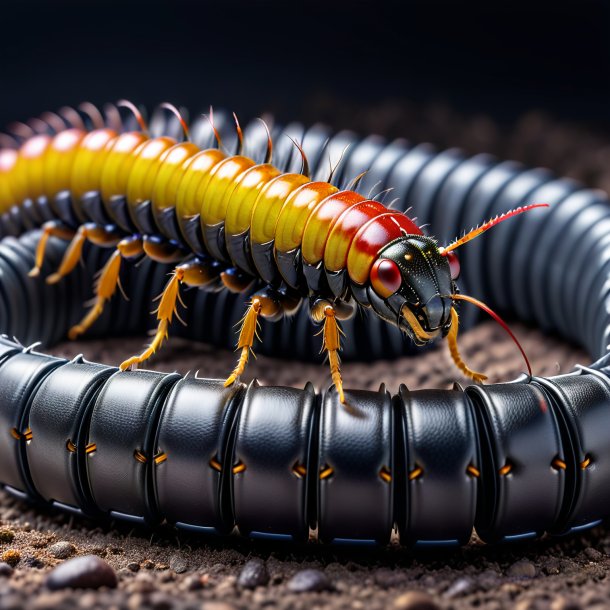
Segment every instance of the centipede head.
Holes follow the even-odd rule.
[[[450,296],[458,291],[455,281],[459,272],[456,257],[443,256],[435,240],[423,235],[406,235],[391,242],[380,251],[377,259],[371,269],[368,296],[374,310],[380,317],[397,326],[418,345],[424,345],[440,335],[446,335],[451,325],[451,309],[453,302]]]

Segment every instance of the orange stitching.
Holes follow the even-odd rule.
[[[233,466],[232,471],[233,474],[238,474],[243,472],[246,470],[246,466],[240,459],[237,464]]]
[[[408,477],[409,481],[412,481],[422,477],[424,473],[423,467],[417,466],[414,469],[409,472]]]
[[[467,474],[471,476],[476,478],[480,477],[480,470],[476,468],[473,464],[469,464],[466,470]]]
[[[389,483],[392,481],[392,475],[390,469],[383,465],[378,474],[378,475],[384,482]]]
[[[567,469],[567,465],[565,461],[558,457],[555,457],[551,463],[551,465],[554,469],[559,470],[565,470]]]
[[[307,471],[306,467],[297,460],[294,464],[291,469],[291,471],[296,477],[300,479],[305,477],[307,472]]]
[[[145,464],[147,461],[147,457],[140,451],[136,449],[133,454],[134,458],[139,462]]]
[[[332,477],[334,473],[334,469],[332,467],[328,466],[325,466],[321,467],[319,476],[320,480],[323,480]]]

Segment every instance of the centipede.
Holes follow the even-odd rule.
[[[235,116],[229,145],[212,112],[190,127],[177,107],[164,103],[148,125],[137,107],[123,100],[102,113],[89,103],[14,126],[0,157],[0,246],[2,342],[0,346],[0,424],[4,430],[0,478],[6,490],[18,497],[80,514],[154,525],[165,521],[187,531],[226,534],[236,529],[245,536],[302,542],[387,544],[393,534],[406,546],[465,545],[474,530],[486,542],[519,540],[592,528],[606,516],[607,447],[602,434],[609,398],[606,308],[607,196],[545,172],[450,151],[437,153],[430,147],[343,134],[327,137],[316,128],[294,135],[260,121],[243,130]],[[359,312],[365,312],[357,343],[373,347],[373,357],[396,350],[396,334],[380,332],[388,325],[418,347],[445,337],[455,366],[475,383],[450,390],[399,390],[397,394],[344,389],[340,369],[342,335]],[[133,287],[147,268],[168,276],[159,294],[152,340],[144,351],[113,367],[47,356],[8,337],[77,336],[121,318],[135,327],[130,302],[113,298],[124,282]],[[332,384],[328,391],[261,386],[241,381],[262,319],[273,322],[289,315],[320,327],[320,346],[328,359]],[[241,297],[237,364],[224,380],[150,372],[139,367],[161,347],[176,319],[188,331],[204,319],[221,319],[227,293]],[[458,305],[465,301],[494,317],[522,351],[528,372],[513,382],[484,385],[485,376],[464,364],[457,347]],[[516,338],[491,303],[579,340],[598,361],[551,378],[535,377]],[[98,270],[93,303],[82,313],[82,302],[56,303],[63,283],[78,283],[80,295]],[[35,312],[43,302],[64,313],[60,327],[42,319],[35,329],[24,323],[24,312]],[[250,155],[245,152],[255,124],[259,135]],[[92,245],[85,268],[77,269],[88,242]],[[200,292],[217,298],[200,310]],[[454,251],[471,242],[459,263]],[[120,316],[103,316],[110,302]],[[564,247],[550,255],[560,238]]]

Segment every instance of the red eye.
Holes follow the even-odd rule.
[[[450,251],[446,255],[447,260],[449,264],[451,276],[452,279],[455,280],[459,277],[460,273],[460,264],[458,258],[456,254]]]
[[[392,295],[400,288],[402,281],[402,275],[397,264],[389,259],[380,259],[375,262],[371,270],[370,276],[372,287],[379,296],[386,298]]]

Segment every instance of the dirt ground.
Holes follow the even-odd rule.
[[[610,581],[606,576],[610,563],[610,529],[599,527],[580,536],[489,548],[474,539],[467,548],[423,553],[394,548],[380,550],[303,547],[247,541],[237,538],[218,540],[190,537],[167,528],[151,532],[117,524],[106,529],[80,519],[35,509],[0,493],[0,555],[17,550],[13,575],[0,577],[0,609],[29,607],[38,610],[57,608],[202,608],[206,610],[227,610],[243,608],[387,608],[420,610],[439,608],[529,609],[610,608]],[[448,387],[458,378],[444,346],[417,357],[373,364],[347,364],[344,368],[345,386],[375,388],[384,381],[392,391],[404,382],[410,387]],[[524,368],[518,352],[499,327],[488,322],[461,336],[461,344],[468,363],[489,373],[492,381],[512,379]],[[57,542],[67,543],[68,555],[99,555],[117,571],[119,588],[85,592],[68,589],[52,592],[43,585],[47,573],[64,560],[58,558]],[[151,363],[151,368],[184,372],[197,368],[208,377],[222,377],[230,369],[235,355],[176,339]],[[569,371],[575,362],[589,362],[585,354],[537,331],[518,325],[514,327],[530,358],[536,374],[547,375]],[[266,384],[301,385],[306,378],[323,387],[328,383],[325,366],[299,364],[260,357],[248,368],[248,378],[257,377]],[[140,347],[144,338],[123,339],[61,344],[52,351],[69,357],[81,352],[89,359],[113,364]],[[326,575],[325,592],[292,592],[291,577],[311,567]],[[238,585],[239,576],[247,562],[255,558],[263,559],[270,579],[253,590]]]

